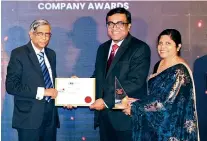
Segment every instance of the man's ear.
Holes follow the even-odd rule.
[[[29,33],[28,33],[30,38],[31,40],[33,36],[33,32],[29,31]]]
[[[128,24],[128,30],[129,32],[131,28],[131,24]]]

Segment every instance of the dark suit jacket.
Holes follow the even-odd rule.
[[[35,129],[39,128],[43,120],[44,110],[45,104],[45,100],[37,100],[36,97],[37,91],[37,87],[45,87],[44,79],[39,63],[38,59],[32,46],[30,41],[28,44],[17,48],[12,51],[10,59],[7,70],[6,83],[6,89],[9,94],[14,95],[14,105],[13,120],[12,125],[14,128],[31,129]],[[54,80],[56,77],[56,55],[54,51],[48,48],[45,48],[45,52],[50,63]],[[59,126],[59,122],[57,108],[54,106],[53,115],[53,123]],[[53,104],[54,105],[54,99],[52,100]]]
[[[207,55],[204,56],[199,58],[195,61],[194,66],[194,72],[193,70],[195,84],[196,92],[196,101],[198,117],[199,130],[200,134],[200,140],[203,141],[207,141],[206,129],[207,127],[207,113],[206,115],[207,107],[207,94],[205,94],[205,91],[207,91]]]
[[[92,77],[96,78],[96,98],[102,98],[109,108],[101,112],[107,111],[107,113],[114,128],[121,131],[130,130],[131,128],[131,120],[129,116],[125,115],[122,111],[117,110],[113,110],[110,108],[114,107],[115,99],[114,94],[115,80],[115,76],[116,76],[129,97],[141,99],[146,95],[147,91],[146,78],[147,78],[150,66],[150,50],[149,46],[145,43],[137,39],[129,34],[124,40],[118,50],[111,64],[107,74],[106,73],[106,69],[109,50],[112,40],[110,40],[104,43],[98,48],[94,73]],[[100,112],[95,111],[95,126],[96,128],[99,124]]]

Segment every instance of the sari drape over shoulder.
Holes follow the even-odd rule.
[[[156,74],[148,80],[148,95],[143,99],[132,104],[133,139],[133,141],[199,141],[197,118],[195,98],[195,91],[194,84],[191,72],[189,68],[184,64],[177,64],[157,74]]]

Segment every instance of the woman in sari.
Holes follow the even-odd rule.
[[[124,110],[125,114],[132,116],[133,128],[133,141],[199,141],[196,107],[194,83],[191,70],[185,61],[180,57],[181,41],[181,36],[178,30],[172,29],[166,29],[158,36],[157,45],[158,53],[161,59],[154,67],[154,73],[149,77],[148,84],[148,94],[145,98],[132,103],[128,108]]]

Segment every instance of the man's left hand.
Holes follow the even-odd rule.
[[[104,102],[102,98],[98,99],[90,106],[90,109],[101,110],[102,110],[106,107],[105,106]]]

